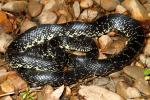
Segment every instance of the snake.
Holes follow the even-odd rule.
[[[126,15],[116,13],[118,14],[111,14],[105,15],[92,22],[88,22],[74,21],[61,24],[42,24],[38,26],[33,27],[29,29],[22,34],[17,37],[9,46],[6,52],[6,56],[5,60],[9,62],[12,69],[16,70],[19,75],[25,79],[30,86],[41,86],[47,84],[54,86],[66,85],[70,85],[78,82],[79,80],[86,79],[93,76],[106,76],[112,73],[123,69],[125,66],[130,64],[136,56],[141,50],[143,46],[145,38],[143,29],[140,25],[138,21]],[[101,36],[110,32],[114,30],[117,30],[118,34],[127,38],[126,44],[122,51],[106,59],[98,59],[96,55],[97,55],[97,48],[92,38]],[[71,49],[76,50],[83,51],[87,52],[87,55],[77,55],[67,52],[67,49]],[[93,56],[88,56],[90,54]]]

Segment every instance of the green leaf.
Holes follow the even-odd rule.
[[[25,91],[20,94],[22,98],[22,100],[28,100],[26,99],[30,100],[34,100],[34,97],[31,95],[32,91],[28,90]]]
[[[150,68],[146,68],[144,71],[144,75],[146,76],[150,75]]]

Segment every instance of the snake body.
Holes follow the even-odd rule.
[[[95,21],[90,23],[80,22],[76,21],[63,24],[47,24],[34,27],[28,30],[21,35],[14,41],[10,44],[6,53],[6,60],[10,62],[12,68],[16,70],[30,85],[34,86],[38,86],[46,84],[49,84],[53,86],[59,86],[63,84],[68,85],[72,84],[76,82],[80,79],[82,79],[96,75],[97,76],[105,76],[111,73],[122,69],[125,65],[130,64],[132,60],[142,47],[144,42],[144,34],[143,29],[139,26],[139,22],[125,15],[121,14],[110,14],[105,16],[104,16]],[[64,50],[60,46],[64,44],[66,48],[74,44],[72,43],[68,45],[65,43],[69,43],[73,41],[72,37],[73,38],[77,38],[81,36],[84,36],[88,38],[97,37],[112,31],[114,28],[122,35],[128,38],[127,44],[122,51],[118,54],[106,59],[91,58],[91,57],[85,55],[83,56],[79,56],[71,54],[66,54]],[[84,45],[81,41],[76,45],[75,50],[78,45],[81,49],[80,43]],[[69,66],[67,71],[64,66]],[[91,40],[85,40],[87,44]],[[59,39],[59,46],[56,46]],[[50,56],[54,53],[54,57]],[[83,46],[87,49],[88,46]],[[89,45],[94,45],[89,43]],[[63,37],[65,38],[58,38]]]

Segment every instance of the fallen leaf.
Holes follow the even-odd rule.
[[[110,100],[111,97],[111,100],[124,100],[122,97],[117,94],[106,89],[98,86],[81,86],[81,89],[79,90],[79,94],[85,98],[87,100]]]
[[[13,85],[15,89],[19,90],[23,90],[23,89],[27,88],[27,84],[26,83],[22,78],[17,75],[17,73],[14,73],[10,75],[9,74],[7,80]]]
[[[63,93],[64,89],[64,85],[63,85],[57,89],[53,91],[53,90],[50,86],[46,87],[42,94],[44,94],[42,99],[45,100],[59,100],[60,97]]]
[[[2,11],[0,11],[0,30],[6,32],[12,32],[13,30],[13,25],[9,19],[7,17],[6,13]]]
[[[6,93],[9,92],[13,92],[15,90],[14,87],[10,81],[7,80],[5,81],[1,84],[0,85],[2,91]]]
[[[12,41],[13,40],[12,36],[9,35],[4,32],[0,32],[0,51],[1,53],[5,53],[7,48]]]

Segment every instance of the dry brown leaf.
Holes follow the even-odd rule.
[[[57,22],[57,24],[60,24],[68,22],[67,21],[67,20],[66,16],[62,15],[61,15]]]
[[[28,4],[28,2],[24,0],[18,1],[14,0],[16,1],[10,1],[6,3],[2,6],[2,10],[11,12],[16,13],[18,13],[25,12]]]
[[[29,20],[30,19],[25,19],[25,20],[22,25],[20,31],[22,33],[31,28],[32,27],[36,26],[36,23]]]
[[[128,14],[128,12],[126,8],[121,5],[117,5],[116,8],[115,12],[117,13]]]
[[[130,12],[132,17],[137,20],[142,21],[149,20],[150,18],[148,15],[148,12],[140,2],[139,0],[124,0],[122,3],[123,6]]]
[[[80,11],[80,5],[78,1],[75,1],[73,5],[74,16],[77,18],[78,17],[79,17],[81,9]]]
[[[13,92],[15,90],[14,87],[11,82],[6,80],[7,81],[5,81],[1,84],[0,85],[2,91],[6,93],[11,92]]]
[[[113,38],[117,38],[115,39],[117,40],[113,39],[114,41],[113,40],[111,44],[107,46],[107,48],[102,49],[101,52],[107,54],[118,54],[125,46],[126,41],[125,43],[126,39],[125,38],[115,37]]]
[[[4,72],[0,71],[0,83],[1,83],[6,80],[9,72]]]
[[[12,41],[13,40],[12,36],[9,35],[3,32],[1,32],[0,35],[0,51],[1,53],[5,53],[6,50],[9,45]]]
[[[105,49],[107,49],[111,44],[113,42],[111,38],[107,35],[102,35],[99,39],[99,43],[102,50]]]
[[[66,87],[65,96],[70,96],[71,94],[71,90],[68,86]]]
[[[39,15],[41,12],[43,7],[44,6],[37,1],[35,0],[29,0],[28,9],[28,13],[29,13],[31,17],[35,17]]]
[[[59,99],[62,94],[64,90],[64,85],[63,85],[57,89],[53,91],[52,87],[50,86],[48,86],[44,89],[42,95],[43,93],[42,98],[44,100],[59,100]]]
[[[21,90],[27,88],[27,84],[26,83],[22,78],[17,75],[17,73],[14,73],[10,75],[9,74],[7,80],[13,85],[15,89]]]
[[[86,9],[81,13],[79,17],[80,17],[80,19],[85,21],[89,21],[89,22],[95,19],[98,14],[98,11],[94,9],[89,8],[87,9]]]
[[[52,24],[56,23],[57,19],[57,17],[56,13],[46,10],[42,12],[38,17],[40,23],[43,24]]]
[[[64,85],[63,85],[51,93],[50,98],[52,99],[46,99],[49,100],[59,100],[59,99],[62,94],[64,90]]]
[[[116,86],[117,89],[116,90],[118,94],[127,99],[132,98],[136,98],[141,97],[141,95],[138,89],[134,87],[130,87],[126,82],[119,81],[121,82],[118,82],[118,84]]]
[[[13,30],[13,26],[10,20],[9,18],[8,20],[6,13],[2,11],[0,11],[0,30],[6,32],[12,32]]]
[[[99,55],[98,59],[106,59],[107,57],[103,52],[102,54],[100,48],[99,50]]]
[[[117,94],[106,89],[98,86],[81,86],[81,89],[79,90],[79,94],[85,98],[87,100],[110,100],[111,97],[111,100],[124,100],[122,97]]]

